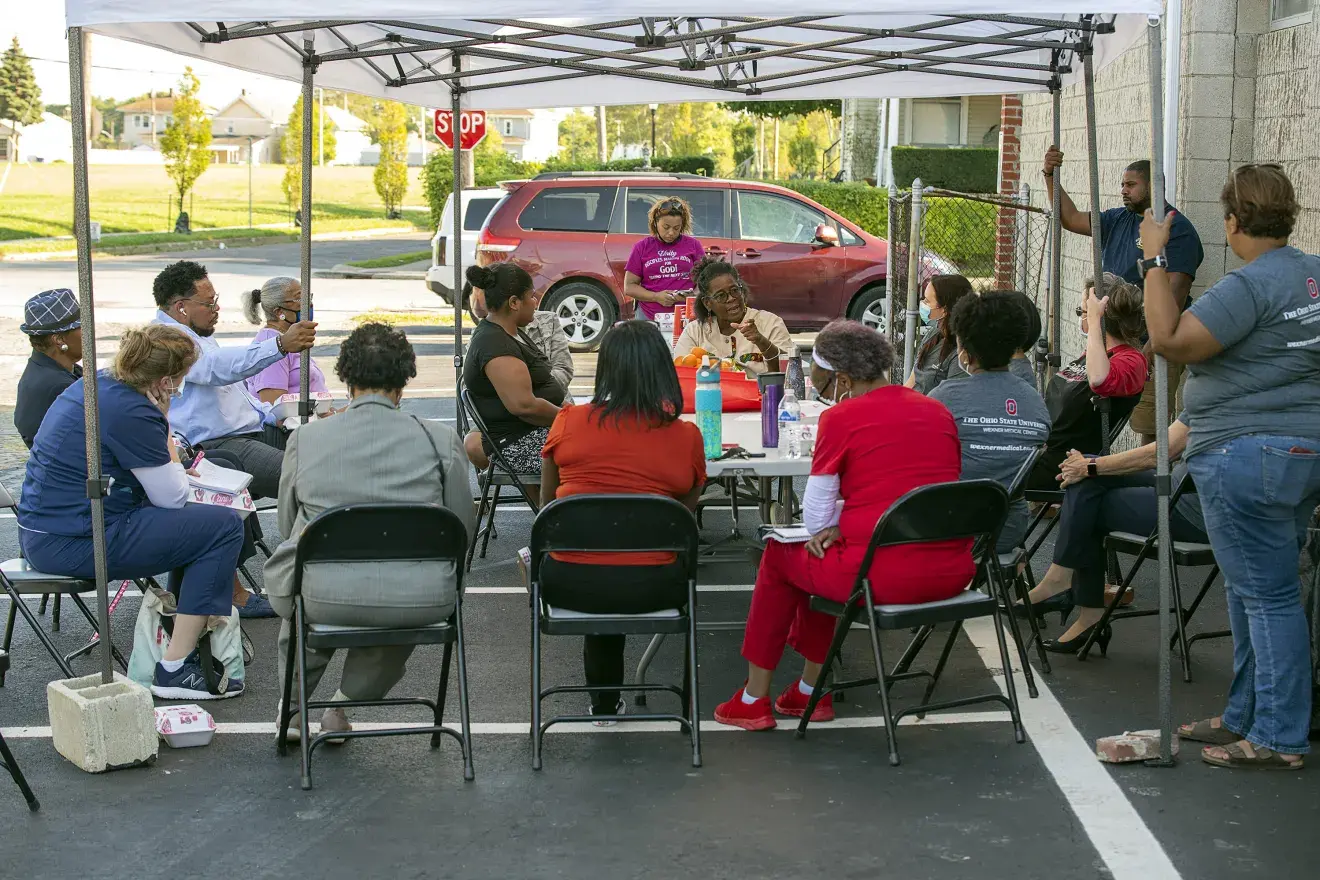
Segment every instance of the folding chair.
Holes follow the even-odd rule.
[[[244,521],[244,526],[251,538],[255,548],[268,559],[272,554],[264,539],[264,535],[257,512],[253,511]],[[232,452],[224,450],[211,450],[205,452],[205,459],[227,469],[244,470],[240,461]],[[248,562],[241,562],[238,568],[238,573],[248,584],[254,594],[262,595],[263,591],[247,567]]]
[[[692,766],[701,767],[700,735],[698,713],[698,669],[695,616],[698,533],[693,513],[674,499],[660,496],[622,495],[579,495],[556,500],[541,510],[532,527],[530,550],[532,657],[531,679],[533,770],[541,770],[542,736],[552,725],[569,721],[676,721],[691,738]],[[553,607],[543,597],[540,566],[550,552],[639,552],[675,552],[686,573],[686,597],[678,607],[644,614],[587,614]],[[686,637],[684,685],[584,685],[541,687],[541,636],[659,634],[682,634]],[[541,701],[557,693],[590,693],[615,690],[630,692],[668,691],[681,697],[683,709],[682,715],[654,713],[626,715],[559,715],[542,722]]]
[[[467,549],[466,568],[470,571],[478,539],[481,543],[480,558],[485,559],[489,540],[495,530],[494,521],[496,510],[501,500],[501,488],[512,485],[535,514],[539,510],[539,506],[528,493],[524,480],[539,482],[539,478],[531,474],[517,474],[504,457],[501,448],[493,439],[466,388],[460,388],[460,398],[462,407],[470,417],[485,442],[492,450],[488,467],[478,475],[478,485],[481,493],[477,516],[477,530],[472,543]],[[492,486],[495,490],[494,497],[489,497]]]
[[[828,693],[878,684],[891,765],[899,765],[895,726],[903,717],[986,702],[1002,703],[1008,707],[1017,743],[1025,742],[1009,652],[1001,623],[1002,607],[1010,602],[993,548],[1008,511],[1008,493],[994,479],[934,484],[914,489],[896,500],[877,522],[850,597],[843,603],[812,596],[809,607],[839,618],[834,637],[797,731],[798,739],[804,736],[818,700]],[[886,547],[973,538],[973,558],[977,568],[976,582],[986,584],[988,593],[970,588],[949,599],[921,604],[886,604],[873,602],[869,573],[876,550]],[[929,702],[965,620],[992,616],[1004,673],[1007,696],[999,692],[939,702]],[[920,629],[948,622],[953,624],[933,673],[922,671],[887,672],[883,659],[879,630]],[[829,683],[826,673],[839,653],[853,622],[864,615],[869,629],[877,677]],[[890,707],[889,690],[895,681],[919,677],[929,678],[921,704],[894,713]],[[904,654],[906,660],[919,648],[915,641]]]
[[[1017,594],[1017,599],[1024,604],[1029,604],[1028,594],[1032,586],[1029,576],[1028,556],[1024,547],[1018,547],[1011,551],[997,556],[1000,570],[1010,572],[1010,579]],[[1036,447],[1015,475],[1008,490],[1010,504],[1025,497],[1025,484],[1044,450],[1044,445]],[[1031,632],[1030,641],[1035,643],[1042,670],[1046,675],[1052,672],[1047,653],[1044,649],[1038,620],[1035,615],[1027,615]],[[1029,691],[1029,696],[1035,699],[1038,695],[1024,646],[1019,638],[1017,643]],[[1007,607],[1006,612],[1013,617],[1013,607]],[[1016,638],[1018,631],[1015,625],[1012,629]]]
[[[48,574],[36,570],[21,556],[0,563],[0,585],[11,601],[0,651],[7,654],[10,649],[16,618],[21,615],[59,667],[65,678],[71,678],[75,675],[69,663],[86,651],[85,647],[65,655],[61,653],[22,597],[35,595],[60,597],[68,595],[91,627],[93,632],[99,636],[98,621],[79,594],[97,589],[94,580]],[[0,485],[0,510],[16,511],[16,503],[5,486]],[[127,671],[127,663],[111,641],[112,656]],[[4,685],[7,668],[7,664],[0,669],[0,686]],[[53,614],[53,624],[57,624],[58,604]]]
[[[299,714],[301,749],[301,789],[311,789],[311,756],[315,748],[327,739],[431,734],[431,748],[439,747],[441,733],[456,738],[462,749],[465,781],[474,780],[462,610],[463,584],[462,580],[466,535],[463,524],[454,512],[433,504],[384,503],[368,505],[343,505],[326,510],[309,523],[298,541],[295,558],[293,638],[289,641],[277,742],[279,754],[286,754],[286,736],[293,713]],[[302,587],[307,566],[386,562],[452,562],[457,585],[457,603],[452,616],[445,622],[415,627],[346,626],[319,624],[306,620]],[[444,646],[437,699],[413,698],[386,698],[374,700],[309,701],[306,685],[306,649],[325,650],[435,644]],[[311,709],[417,705],[431,709],[432,725],[320,733],[313,739],[309,734],[309,713]],[[457,669],[461,733],[442,724],[453,649],[457,646]],[[298,697],[296,710],[290,706],[295,661],[298,669]]]
[[[1171,578],[1177,631],[1170,641],[1169,650],[1177,646],[1181,653],[1184,681],[1191,682],[1189,647],[1196,641],[1230,636],[1228,629],[1209,632],[1188,637],[1186,627],[1221,571],[1209,543],[1174,541]],[[1078,653],[1078,659],[1085,660],[1098,634],[1113,620],[1159,615],[1160,609],[1117,611],[1123,598],[1144,561],[1158,555],[1158,526],[1147,537],[1123,531],[1110,531],[1105,539],[1107,568],[1119,585],[1113,600],[1106,606],[1099,622]],[[1184,607],[1178,569],[1184,567],[1208,567],[1210,571],[1190,606]],[[1170,499],[1170,510],[1184,494],[1197,492],[1190,474],[1184,474]],[[1119,554],[1136,556],[1131,568],[1124,576],[1116,559]]]
[[[4,739],[3,734],[0,734],[0,767],[7,771],[23,795],[31,811],[36,812],[40,807],[39,802],[29,785],[22,771]],[[9,664],[9,655],[5,652],[0,652],[0,677],[7,671]]]

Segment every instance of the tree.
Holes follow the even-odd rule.
[[[303,108],[301,94],[291,111],[281,143],[281,152],[285,168],[281,186],[291,211],[301,205],[301,164]],[[333,125],[321,126],[320,106],[314,102],[312,108],[311,155],[313,164],[318,164],[323,154],[326,162],[333,161],[336,143]],[[322,131],[325,139],[323,153],[321,143]]]
[[[527,179],[540,172],[539,164],[515,160],[504,149],[502,136],[494,130],[488,130],[486,137],[474,149],[475,187],[491,187],[504,180]],[[453,152],[441,145],[428,157],[421,174],[422,193],[431,210],[433,222],[438,226],[446,199],[453,190]],[[594,117],[588,117],[592,124],[593,140],[595,121]],[[594,142],[590,158],[594,158]]]
[[[720,105],[728,111],[746,113],[753,116],[771,119],[786,119],[790,117],[805,116],[818,111],[827,113],[834,118],[840,118],[842,114],[842,102],[838,99],[818,100],[733,102],[725,102]]]
[[[597,119],[579,109],[574,111],[559,123],[558,132],[559,157],[573,163],[584,162],[595,156],[597,148]]]
[[[374,133],[380,149],[378,163],[373,174],[374,185],[385,206],[387,217],[396,217],[407,190],[407,157],[408,147],[407,114],[403,104],[387,100],[380,108]]]
[[[179,84],[178,94],[175,99],[172,118],[159,143],[167,174],[173,182],[178,193],[181,213],[185,197],[209,166],[211,159],[209,148],[212,137],[210,116],[196,95],[201,83],[187,66]]]
[[[8,122],[13,134],[13,145],[8,154],[8,162],[14,162],[20,137],[20,126],[32,125],[41,121],[43,109],[40,90],[30,60],[22,50],[16,36],[12,38],[11,46],[0,57],[0,119]]]
[[[792,136],[788,143],[788,158],[793,167],[795,175],[799,177],[815,177],[818,168],[821,149],[814,130],[807,118],[803,117],[798,119]]]

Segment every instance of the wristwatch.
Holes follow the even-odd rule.
[[[1167,271],[1168,265],[1167,259],[1162,253],[1153,258],[1147,259],[1140,259],[1137,264],[1139,275],[1144,279],[1149,271],[1154,268],[1161,268]]]
[[[1089,458],[1087,466],[1087,477],[1094,478],[1098,476],[1098,470],[1095,458]]]

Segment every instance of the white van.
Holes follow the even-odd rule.
[[[453,193],[446,200],[439,229],[431,241],[432,263],[426,274],[426,286],[452,307],[455,299],[453,295],[454,267],[451,260],[453,235]],[[460,263],[464,270],[475,263],[475,251],[477,235],[496,204],[508,194],[503,188],[487,188],[462,190],[463,227],[461,245]]]

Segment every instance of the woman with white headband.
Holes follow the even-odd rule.
[[[830,407],[820,418],[812,468],[803,500],[804,523],[813,536],[806,544],[768,543],[760,564],[741,652],[748,663],[747,684],[714,711],[718,722],[754,731],[776,727],[775,714],[802,717],[830,644],[837,620],[808,607],[812,595],[844,603],[853,589],[875,525],[888,508],[905,493],[922,485],[959,480],[961,455],[956,423],[945,406],[911,389],[888,383],[894,352],[886,339],[857,321],[836,320],[819,333],[813,349],[812,384]],[[871,578],[874,599],[888,603],[921,603],[949,598],[966,588],[974,572],[969,540],[888,547],[875,552]],[[769,692],[772,674],[788,644],[806,659],[801,677],[771,703]],[[833,720],[833,699],[828,695],[817,703],[812,721]]]

